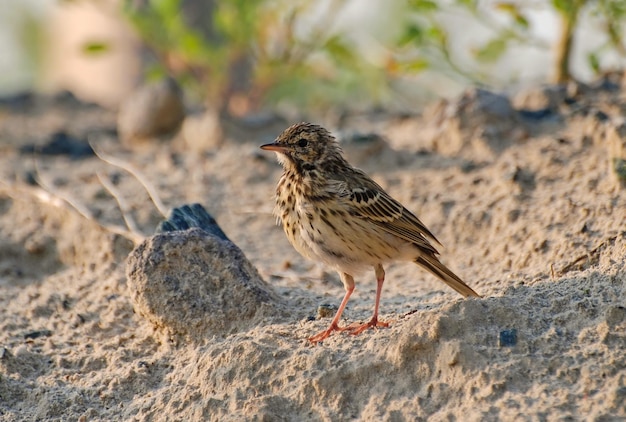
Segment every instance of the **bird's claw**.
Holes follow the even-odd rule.
[[[388,322],[378,321],[377,318],[372,318],[369,322],[362,324],[357,324],[356,326],[351,324],[350,326],[344,328],[343,330],[348,331],[352,335],[358,335],[360,334],[369,328],[386,328],[390,325]]]

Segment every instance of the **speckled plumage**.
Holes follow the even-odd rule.
[[[416,216],[389,195],[363,172],[351,166],[343,157],[339,146],[333,136],[323,127],[307,123],[300,123],[287,128],[272,144],[262,145],[263,149],[275,151],[284,171],[277,187],[275,213],[289,240],[298,252],[307,258],[327,264],[338,271],[346,289],[346,294],[333,321],[328,329],[309,339],[313,342],[323,341],[333,330],[344,330],[338,326],[341,314],[354,288],[354,276],[373,266],[377,277],[378,285],[374,315],[368,323],[355,327],[348,327],[355,335],[370,327],[389,325],[378,320],[378,306],[384,280],[384,264],[397,261],[412,261],[427,269],[464,296],[479,296],[473,290],[437,259],[437,251],[428,239],[439,243],[435,237]]]

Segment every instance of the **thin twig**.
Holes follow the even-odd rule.
[[[584,263],[596,258],[601,248],[603,248],[607,243],[615,241],[618,235],[614,235],[605,239],[601,242],[594,248],[585,254],[578,257],[572,261],[561,268],[558,272],[559,275],[563,275],[578,266],[580,266]]]
[[[5,186],[10,197],[17,199],[22,199],[26,196],[37,200],[44,204],[67,211],[72,211],[76,212],[89,221],[93,222],[106,231],[123,237],[131,241],[136,245],[145,240],[145,236],[131,232],[127,229],[121,226],[104,224],[95,219],[87,209],[79,203],[71,200],[55,192],[50,191],[48,187],[43,185],[39,188],[35,187],[19,186],[0,180],[0,184]]]
[[[51,184],[45,181],[39,167],[38,161],[35,157],[34,161],[35,173],[35,180],[40,187],[48,194],[67,204],[88,220],[96,221],[91,211],[85,206],[68,195],[65,195],[61,193]],[[42,191],[38,196],[41,199],[46,198]],[[51,201],[47,203],[52,203]]]
[[[123,169],[135,177],[148,193],[153,203],[159,212],[163,217],[167,218],[168,210],[161,200],[155,188],[142,173],[131,164],[97,150],[90,139],[89,143],[95,154],[103,161],[116,167]]]
[[[129,204],[125,201],[120,191],[116,188],[108,177],[97,171],[97,176],[100,182],[107,191],[114,197],[118,204],[124,220],[130,232],[134,235],[138,237],[144,238],[145,237],[140,231],[135,221],[130,212],[130,208]]]

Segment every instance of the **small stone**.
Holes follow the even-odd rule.
[[[554,111],[550,108],[542,108],[537,110],[532,110],[524,109],[518,110],[519,115],[524,119],[532,121],[538,121],[546,119],[551,118],[555,115]]]
[[[25,145],[19,149],[22,154],[36,153],[43,155],[63,155],[75,160],[94,156],[94,152],[90,145],[86,139],[80,139],[70,135],[63,131],[60,131],[53,134],[45,145],[38,146],[31,144]]]
[[[51,330],[43,329],[45,330],[37,330],[28,332],[24,334],[24,338],[27,339],[35,339],[41,337],[47,337],[53,334]]]
[[[118,132],[123,143],[129,145],[138,144],[145,140],[165,135],[173,134],[180,127],[185,115],[185,110],[182,91],[175,80],[168,77],[158,82],[145,84],[127,98],[121,106],[118,115]]]
[[[608,308],[606,312],[606,322],[610,327],[614,327],[620,325],[626,321],[626,307],[620,306],[613,306]]]
[[[174,208],[171,212],[167,220],[162,221],[157,228],[156,233],[187,230],[194,227],[202,229],[208,233],[214,235],[223,240],[230,241],[219,226],[216,221],[205,209],[201,204],[196,203],[189,205],[185,205],[181,207]]]
[[[517,329],[508,329],[500,331],[499,336],[499,347],[514,347],[517,343]]]
[[[320,304],[317,309],[317,318],[329,318],[334,316],[338,309],[338,307],[334,305],[330,304]]]
[[[9,351],[6,347],[0,347],[0,360],[9,358],[11,355]]]
[[[181,130],[182,138],[187,150],[197,152],[215,148],[221,145],[224,141],[224,137],[222,127],[218,113],[213,111],[208,110],[202,113],[189,115],[184,119]]]
[[[13,111],[22,110],[32,109],[35,102],[36,95],[31,91],[23,91],[12,95],[4,96],[0,97],[0,107],[9,109]]]

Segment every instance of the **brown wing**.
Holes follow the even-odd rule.
[[[370,179],[360,170],[354,169],[354,177],[344,178],[343,182],[338,182],[341,187],[338,191],[340,198],[348,202],[353,216],[370,220],[388,232],[415,244],[420,247],[434,253],[438,253],[426,238],[426,236],[440,244],[436,238],[417,217],[389,195],[380,186]]]

